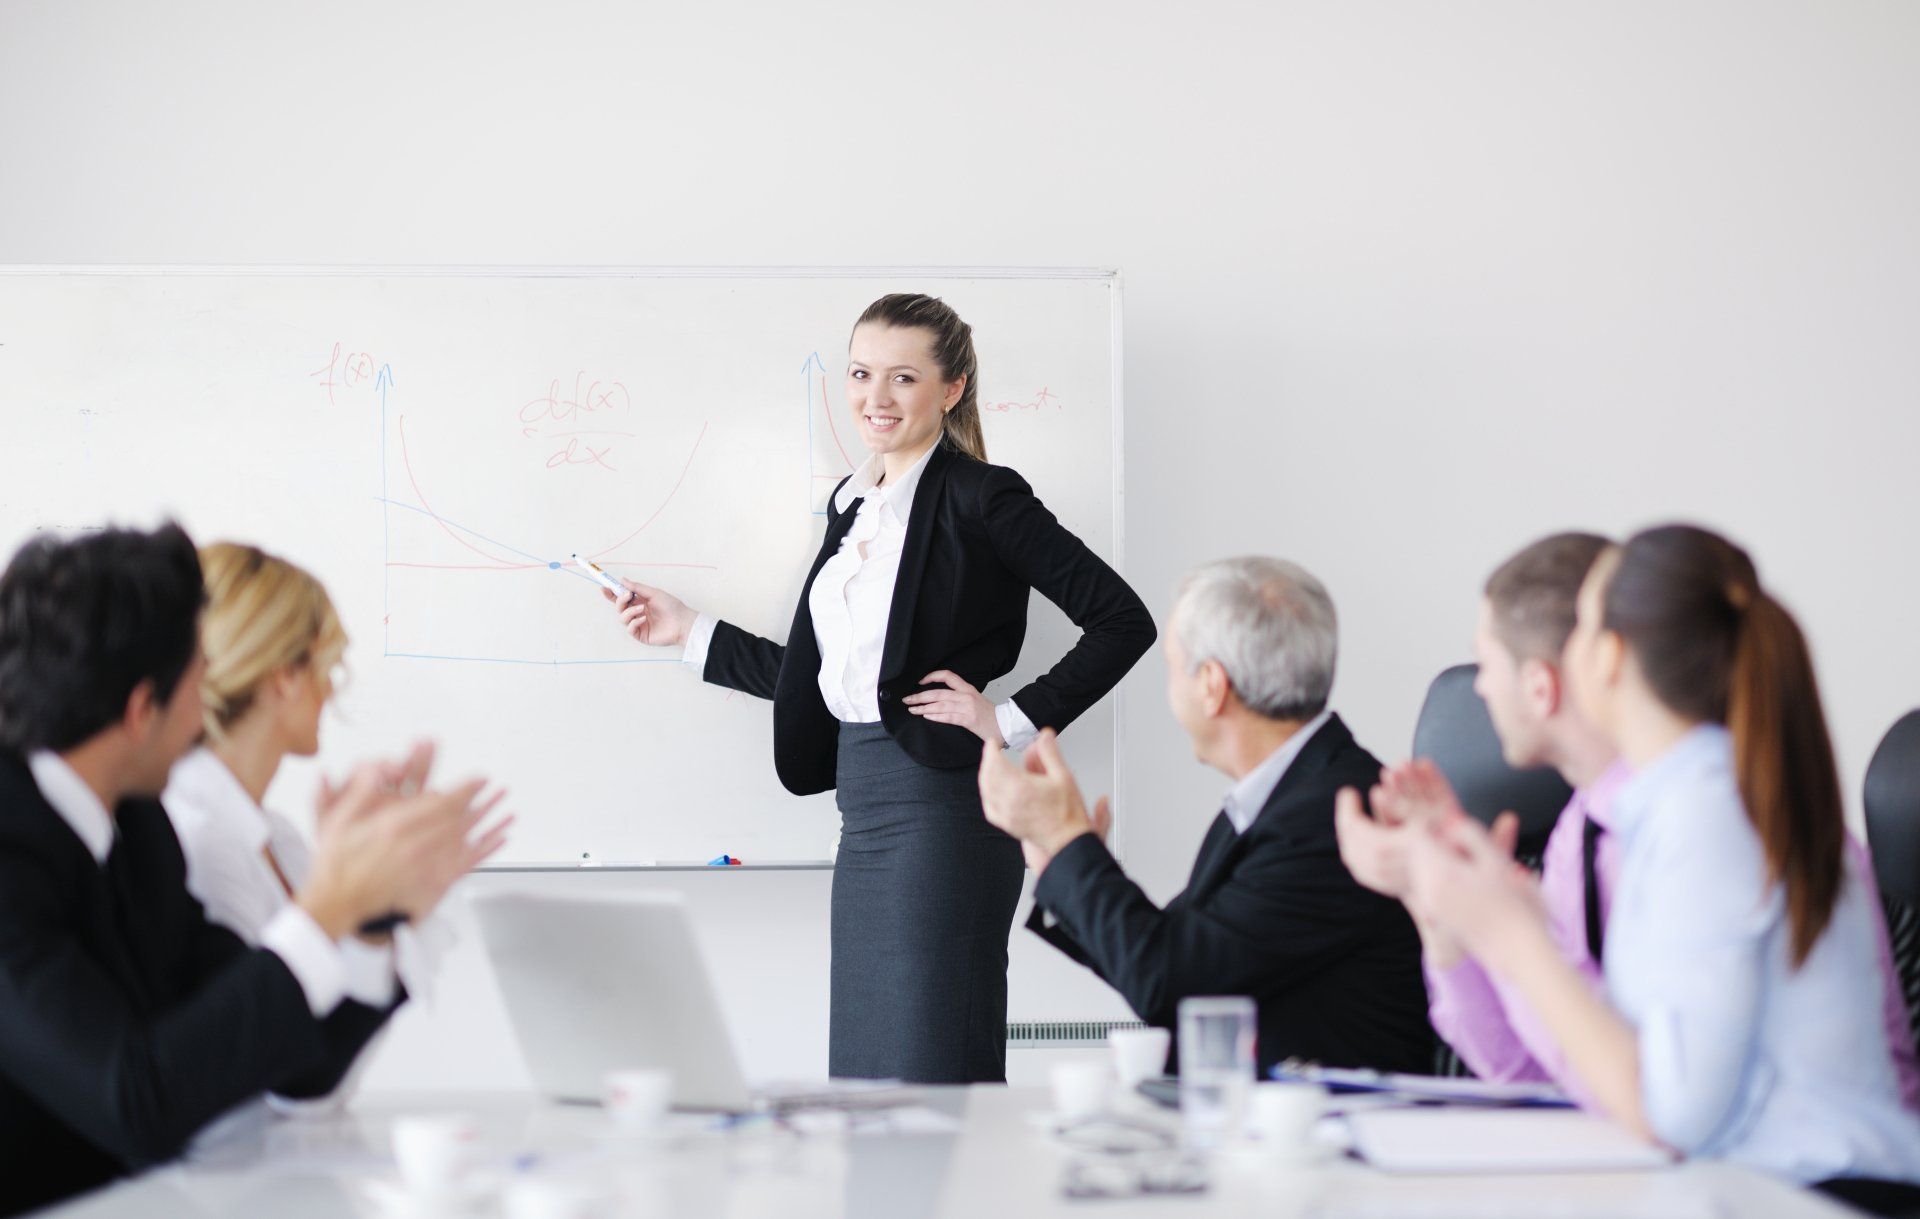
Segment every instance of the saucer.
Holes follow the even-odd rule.
[[[498,1191],[500,1182],[487,1175],[476,1175],[442,1190],[430,1191],[415,1190],[396,1178],[367,1178],[359,1183],[363,1194],[380,1214],[391,1219],[440,1219],[471,1214]]]

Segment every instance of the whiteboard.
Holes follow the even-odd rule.
[[[324,726],[319,760],[288,765],[268,798],[296,819],[306,813],[316,776],[427,735],[440,742],[443,778],[483,772],[506,786],[519,822],[502,864],[573,867],[687,864],[729,853],[755,864],[829,859],[839,825],[831,794],[801,799],[784,792],[773,775],[770,704],[704,684],[670,652],[642,648],[623,636],[593,583],[564,563],[574,551],[759,633],[784,640],[834,485],[864,456],[847,420],[843,387],[848,330],[863,306],[888,291],[922,291],[944,297],[975,329],[988,456],[1023,473],[1050,508],[1098,554],[1120,566],[1119,278],[1103,271],[919,270],[30,268],[0,273],[0,538],[8,552],[33,533],[178,519],[197,540],[249,540],[306,566],[328,586],[350,635],[348,678]],[[1065,746],[1091,791],[1115,790],[1118,720],[1111,696],[1065,733]],[[1055,662],[1078,635],[1060,612],[1037,595],[1020,666],[988,692],[1001,699]]]

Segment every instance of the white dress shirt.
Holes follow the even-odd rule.
[[[1735,776],[1732,738],[1724,727],[1699,726],[1623,786],[1613,805],[1614,832],[1620,836],[1620,871],[1608,919],[1604,975],[1609,998],[1637,1031],[1642,1104],[1659,1140],[1683,1152],[1744,1162],[1806,1183],[1843,1174],[1920,1181],[1920,1120],[1903,1109],[1883,1018],[1883,981],[1872,905],[1850,854],[1843,888],[1827,927],[1802,965],[1792,965],[1783,886],[1769,880],[1764,849],[1743,805]]]
[[[223,761],[203,746],[176,763],[162,798],[186,858],[188,888],[205,907],[209,920],[230,929],[250,944],[261,943],[266,929],[287,909],[297,909],[264,853],[270,849],[288,883],[298,889],[310,874],[311,854],[301,833],[286,817],[258,805]],[[371,1007],[385,1007],[395,1000],[397,974],[416,997],[424,994],[433,969],[453,937],[442,919],[428,918],[415,930],[411,924],[397,928],[391,949],[350,938],[340,942],[347,996]],[[264,1103],[244,1104],[205,1128],[194,1140],[189,1159],[216,1160],[231,1146],[246,1146],[272,1112],[293,1115],[336,1112],[354,1093],[372,1055],[363,1051],[340,1085],[329,1096],[298,1100],[269,1094]]]
[[[336,1008],[347,994],[348,970],[340,949],[305,911],[291,903],[261,926],[255,942],[279,956],[298,982],[315,1018],[324,1018]],[[57,754],[45,750],[29,753],[28,766],[42,795],[81,840],[97,863],[104,866],[116,837],[112,816],[86,782]]]
[[[1238,834],[1244,834],[1257,817],[1288,770],[1313,735],[1331,719],[1332,711],[1324,710],[1305,724],[1235,785],[1226,798],[1223,809]]]
[[[899,481],[883,486],[884,458],[876,453],[840,488],[834,502],[835,512],[844,512],[858,498],[858,510],[836,553],[822,566],[808,597],[821,663],[818,682],[828,710],[843,723],[880,723],[878,682],[892,601],[914,496],[932,453],[931,447]],[[1011,699],[995,707],[996,725],[1008,748],[1022,748],[1038,736],[1038,729]],[[703,671],[717,618],[701,613],[690,630],[682,660],[697,671]]]
[[[210,920],[230,929],[250,943],[258,943],[265,927],[293,902],[264,853],[270,849],[288,884],[297,889],[306,882],[311,866],[311,853],[301,833],[286,817],[257,805],[236,777],[215,753],[203,746],[176,763],[162,798],[186,857],[188,888],[205,907]],[[434,964],[442,955],[452,935],[441,919],[425,919],[417,932],[410,924],[396,930],[393,948],[378,947],[352,937],[340,943],[348,970],[347,995],[371,1007],[383,1007],[394,1001],[396,973],[416,996],[425,990]]]

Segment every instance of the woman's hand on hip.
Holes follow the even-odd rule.
[[[669,593],[622,577],[620,582],[628,589],[626,595],[618,596],[603,588],[602,595],[615,605],[623,628],[635,641],[648,646],[676,646],[684,644],[698,615],[696,611]]]
[[[940,685],[946,688],[924,690],[904,697],[901,701],[914,714],[938,723],[952,724],[964,727],[982,740],[997,747],[1004,747],[994,706],[973,686],[951,671],[941,670],[925,676],[920,684],[924,686]]]

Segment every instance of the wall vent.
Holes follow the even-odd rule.
[[[1109,1032],[1118,1029],[1139,1029],[1147,1026],[1138,1020],[1125,1021],[1093,1020],[1089,1021],[1061,1021],[1009,1022],[1006,1031],[1008,1049],[1021,1049],[1104,1046]]]

